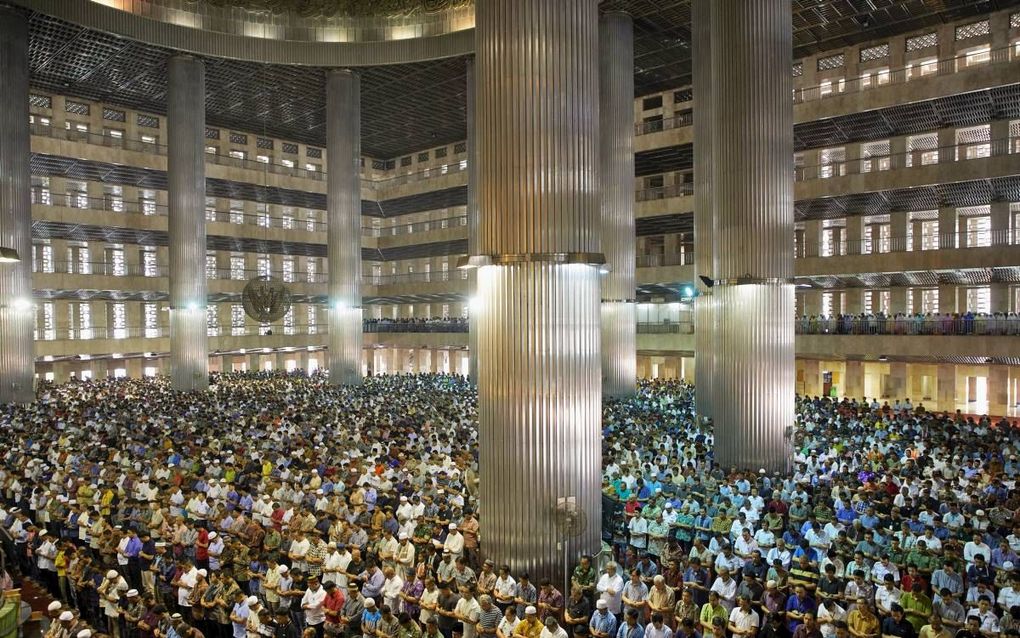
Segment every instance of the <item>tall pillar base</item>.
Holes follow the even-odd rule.
[[[329,330],[329,349],[328,353],[329,369],[329,382],[334,385],[360,385],[362,381],[361,371],[362,341],[362,310],[358,308],[334,308],[328,312]]]
[[[792,456],[789,434],[794,423],[795,368],[793,323],[794,287],[788,284],[741,284],[717,286],[712,290],[721,310],[717,314],[717,356],[715,360],[716,393],[728,399],[714,406],[716,460],[725,470],[732,466],[782,473],[787,470]]]
[[[572,565],[580,554],[598,552],[601,540],[601,415],[599,274],[596,267],[535,262],[479,268],[479,342],[486,355],[481,361],[478,378],[479,396],[481,502],[498,504],[481,518],[486,554],[498,564],[508,564],[513,573],[529,572],[534,579],[562,577],[565,554]],[[585,530],[571,537],[559,531],[557,508],[574,508],[584,513]]]
[[[207,325],[206,312],[202,309],[175,309],[170,311],[170,359],[171,385],[174,390],[183,392],[208,389]]]
[[[603,395],[612,398],[626,398],[634,395],[636,391],[637,366],[636,359],[636,305],[632,302],[621,302],[603,301],[601,305],[601,327],[603,390]]]

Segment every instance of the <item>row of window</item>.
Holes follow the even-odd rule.
[[[939,288],[908,288],[905,293],[905,308],[910,312],[929,314],[940,313]],[[964,287],[959,300],[962,305],[960,312],[988,313],[1005,311],[1006,309],[991,307],[991,291],[989,286]],[[886,315],[892,315],[891,290],[864,290],[861,294],[861,309],[853,311],[868,314],[876,314],[880,312]],[[821,294],[820,314],[829,317],[850,312],[848,305],[848,295],[843,291],[826,291]],[[1020,288],[1013,291],[1014,303],[1013,308],[1020,308]],[[797,314],[814,314],[802,311]]]

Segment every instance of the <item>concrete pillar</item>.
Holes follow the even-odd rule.
[[[858,255],[863,253],[863,217],[859,215],[855,215],[846,218],[846,254],[851,255]]]
[[[329,382],[335,385],[356,385],[361,383],[362,317],[360,279],[362,275],[361,252],[360,129],[360,81],[358,76],[349,70],[333,70],[327,73],[326,97],[327,155],[329,161],[327,179],[327,249],[329,276],[329,348],[328,352]]]
[[[938,209],[939,249],[953,249],[957,247],[958,222],[959,218],[957,211],[954,207],[943,206]]]
[[[846,231],[845,227],[835,226],[831,228],[832,246],[832,256],[847,255],[847,247],[845,242],[846,236]]]
[[[994,282],[990,284],[989,296],[990,308],[991,312],[1007,312],[1011,311],[1010,289],[1009,284],[1000,282]]]
[[[205,75],[202,60],[189,56],[173,56],[168,63],[167,139],[170,318],[170,363],[172,388],[179,391],[201,390],[208,386],[207,289],[205,270],[206,243],[205,200]]]
[[[136,379],[143,377],[144,359],[137,357],[125,360],[124,365],[128,377]]]
[[[792,47],[791,4],[785,0],[714,0],[711,4],[711,46],[718,54],[711,58],[714,120],[713,193],[716,222],[715,286],[712,293],[717,305],[716,357],[714,371],[716,396],[728,398],[714,405],[715,457],[721,466],[759,467],[774,472],[785,471],[791,460],[791,443],[786,433],[793,420],[795,381],[794,348],[793,221],[793,116],[791,63]]]
[[[23,15],[15,10],[0,6],[0,76],[3,86],[0,96],[0,247],[16,250],[20,262],[0,263],[0,403],[28,403],[34,399],[34,352],[33,329],[36,315],[32,299],[31,182],[30,165],[28,25]]]
[[[1009,367],[1000,365],[989,365],[988,370],[987,389],[989,401],[988,414],[994,416],[1002,416],[1007,415],[1009,390]]]
[[[711,31],[712,13],[711,0],[694,0],[692,5],[693,71],[694,94],[697,105],[694,111],[694,179],[695,281],[699,295],[694,299],[695,345],[695,358],[699,363],[701,374],[695,394],[695,408],[697,415],[703,419],[712,419],[714,415],[716,307],[712,289],[702,281],[702,277],[715,281],[715,216],[713,204],[713,173],[714,121],[712,105],[714,100]]]
[[[478,255],[479,235],[478,184],[478,170],[475,125],[475,72],[474,59],[469,57],[466,68],[467,94],[466,114],[467,118],[467,205],[466,209],[468,233],[468,255]],[[468,273],[468,321],[469,325],[468,344],[469,369],[468,374],[470,380],[477,383],[478,373],[478,317],[475,311],[477,307],[477,268],[471,268]]]
[[[476,134],[478,158],[479,250],[489,264],[478,269],[479,363],[478,387],[481,500],[487,503],[481,529],[487,556],[517,573],[525,571],[538,578],[560,576],[565,555],[572,562],[580,552],[598,552],[601,540],[601,462],[600,285],[600,239],[598,163],[598,0],[481,0],[476,3]],[[556,506],[585,510],[589,524],[581,535],[566,539],[557,528]],[[547,381],[552,374],[557,381],[553,389]]]
[[[939,295],[938,302],[939,312],[944,314],[948,313],[950,314],[958,312],[959,305],[958,294],[958,290],[956,286],[951,284],[947,284],[938,286]]]
[[[892,211],[890,215],[890,252],[897,252],[906,251],[908,247],[906,242],[908,222],[908,213],[905,211]]]
[[[820,256],[821,235],[822,230],[821,221],[816,219],[805,221],[804,228],[804,257],[816,257]]]
[[[956,410],[956,370],[954,364],[939,364],[937,367],[937,410],[952,412]]]
[[[1012,217],[1010,209],[1010,203],[1005,201],[992,201],[990,204],[990,219],[991,241],[991,245],[1007,245],[1012,243]]]
[[[902,169],[906,167],[907,149],[907,138],[903,136],[890,137],[890,170]]]
[[[892,314],[905,313],[911,310],[906,307],[907,288],[903,287],[894,287],[889,289],[890,295],[890,313]]]
[[[848,360],[845,362],[844,383],[843,396],[853,398],[860,399],[864,397],[864,362],[856,360]]]
[[[803,387],[802,391],[805,396],[816,396],[820,395],[822,391],[820,371],[820,361],[812,359],[803,359],[798,362],[801,368],[803,380]]]
[[[948,164],[956,162],[956,130],[953,128],[942,128],[937,131],[938,156],[939,164]]]
[[[602,245],[608,269],[601,279],[601,354],[603,394],[609,397],[625,397],[633,395],[636,389],[636,340],[634,174],[634,123],[632,112],[634,100],[633,26],[630,16],[620,13],[609,13],[602,17],[599,27],[599,117],[601,205]]]
[[[907,397],[907,364],[903,362],[889,362],[889,371],[884,380],[884,384],[882,390],[882,396],[893,401],[897,399],[903,399]]]
[[[863,297],[863,289],[859,288],[850,288],[842,292],[843,298],[843,304],[844,312],[851,314],[859,314],[864,312]]]
[[[921,251],[923,246],[923,222],[920,220],[914,220],[910,222],[912,226],[912,242],[911,251]]]

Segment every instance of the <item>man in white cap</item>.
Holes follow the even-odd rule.
[[[333,581],[341,591],[346,591],[348,580],[346,575],[346,571],[352,559],[352,555],[345,545],[332,542],[327,544],[327,553],[323,565],[323,583]]]
[[[452,522],[448,524],[448,534],[443,546],[444,552],[449,552],[455,559],[461,556],[464,550],[464,540],[463,536],[459,531],[456,523]]]
[[[120,599],[129,589],[127,581],[115,570],[109,570],[97,591],[100,597],[100,604],[108,623],[108,632],[115,638],[120,638],[121,634],[120,617]]]
[[[35,551],[37,559],[37,566],[40,571],[42,579],[44,583],[52,595],[56,596],[59,592],[55,562],[57,554],[57,548],[53,538],[47,531],[42,530],[39,535],[41,539],[41,543]]]
[[[403,571],[402,575],[405,580],[412,577],[414,569],[416,552],[415,547],[410,541],[410,536],[405,532],[400,532],[398,548],[396,554],[396,559],[399,569]]]

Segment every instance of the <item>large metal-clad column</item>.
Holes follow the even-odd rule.
[[[478,213],[478,171],[475,132],[475,79],[474,58],[468,58],[466,69],[466,116],[467,148],[467,204],[466,209],[468,233],[468,255],[475,255],[478,251],[479,222]],[[477,304],[477,271],[472,267],[468,272],[468,326],[469,330],[468,347],[469,378],[476,383],[478,378],[478,318],[476,312]]]
[[[193,56],[173,56],[168,62],[167,149],[170,315],[170,355],[172,388],[179,391],[202,390],[208,386],[207,288],[205,268],[206,258],[205,182],[205,88],[203,63]]]
[[[598,27],[597,0],[479,0],[476,5],[476,123],[479,182],[479,261],[485,263],[478,272],[480,466],[483,552],[516,573],[527,571],[535,578],[561,576],[565,555],[572,564],[579,552],[596,552],[600,545],[601,386],[600,361],[600,192],[598,180]],[[583,512],[584,526],[571,535],[557,528],[558,510]]]
[[[32,301],[31,264],[32,254],[31,234],[29,96],[28,29],[26,18],[16,11],[0,7],[0,76],[3,86],[0,96],[0,247],[14,249],[21,259],[17,262],[0,263],[0,403],[27,403],[34,399],[34,355],[33,326],[35,318]]]
[[[791,457],[791,443],[786,434],[793,423],[794,409],[793,165],[792,120],[792,32],[791,3],[787,0],[711,0],[711,24],[714,133],[713,194],[716,217],[715,286],[713,291],[716,307],[715,405],[715,458],[723,467],[762,468],[773,472],[786,469]]]
[[[715,343],[715,301],[711,287],[702,282],[701,277],[714,281],[714,232],[715,216],[712,204],[713,94],[710,29],[711,23],[711,0],[692,0],[693,77],[694,113],[694,228],[696,289],[698,293],[694,300],[695,390],[695,411],[701,419],[713,419]]]
[[[327,247],[329,278],[328,326],[329,330],[329,381],[333,384],[353,385],[361,383],[362,350],[361,263],[360,126],[360,78],[350,70],[328,71],[326,89],[326,145],[328,166],[327,185]]]
[[[634,135],[633,103],[634,99],[633,29],[630,16],[622,13],[611,13],[602,17],[599,28],[600,162],[602,244],[608,269],[602,280],[601,333],[603,393],[611,398],[634,395],[636,384],[635,234],[634,205],[635,198],[633,141]]]

